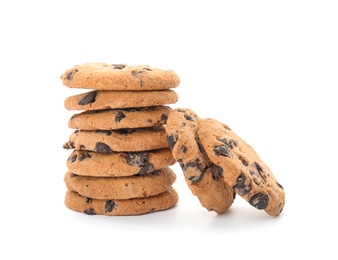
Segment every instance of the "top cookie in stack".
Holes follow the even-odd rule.
[[[134,66],[122,64],[87,63],[69,69],[63,73],[61,77],[63,85],[72,88],[88,89],[87,92],[67,97],[64,103],[66,110],[83,110],[69,118],[68,127],[76,130],[69,137],[63,148],[73,150],[67,161],[68,170],[64,179],[68,189],[65,200],[66,206],[74,210],[90,214],[117,215],[137,215],[167,209],[175,205],[178,201],[178,196],[176,192],[171,186],[177,177],[169,167],[175,162],[170,151],[166,138],[165,126],[168,115],[172,109],[166,105],[178,102],[178,95],[172,88],[178,87],[180,79],[172,70],[163,70],[146,66]],[[146,183],[156,183],[157,188]]]

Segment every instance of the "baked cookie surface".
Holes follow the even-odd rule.
[[[105,130],[75,130],[69,137],[69,141],[62,145],[64,149],[86,150],[103,153],[118,152],[128,152],[145,151],[164,148],[168,147],[166,140],[165,126],[157,126],[157,127],[133,129]]]
[[[61,75],[62,83],[66,86],[72,88],[78,88],[102,90],[159,90],[173,88],[177,87],[180,82],[179,76],[171,70],[165,70],[157,68],[152,68],[147,65],[110,64],[95,62],[87,63],[70,68]]]
[[[157,106],[153,107],[131,108],[119,109],[115,109],[95,110],[85,111],[74,115],[69,119],[68,124],[69,128],[85,130],[111,130],[133,128],[139,128],[157,126],[165,124],[169,113],[171,110],[171,108],[167,106]]]
[[[165,105],[170,104],[176,103],[178,101],[178,97],[177,93],[173,90],[144,91],[115,91],[99,90],[96,90],[74,95],[67,97],[64,101],[64,105],[67,110],[99,110],[106,109],[129,108],[144,107]]]
[[[198,198],[202,206],[206,208],[209,211],[214,211],[218,213],[223,213],[231,206],[234,200],[234,193],[232,188],[224,181],[223,177],[218,168],[210,162],[201,148],[197,134],[197,130],[199,126],[199,122],[200,118],[190,109],[177,108],[172,110],[169,114],[166,126],[166,138],[174,158],[179,164],[183,172],[185,180],[192,193]]]
[[[200,125],[197,132],[202,145],[209,158],[222,172],[225,181],[233,188],[235,192],[246,200],[254,207],[260,210],[265,210],[269,215],[276,216],[280,214],[285,204],[285,193],[281,184],[277,182],[275,177],[267,165],[261,159],[253,148],[236,134],[226,125],[214,119],[207,118],[200,121]]]
[[[100,153],[89,151],[73,150],[66,162],[67,167],[70,172],[83,176],[104,177],[120,177],[125,176],[140,175],[148,173],[173,165],[175,161],[169,148],[162,148],[164,149],[136,152],[126,152],[120,153],[116,152],[106,153]]]
[[[157,195],[152,196],[143,198],[136,198],[121,200],[104,200],[94,199],[82,196],[77,193],[73,191],[67,190],[66,193],[64,202],[66,206],[70,209],[90,215],[122,216],[125,215],[137,215],[150,213],[169,209],[176,205],[178,202],[179,197],[175,189],[171,187],[164,192]]]
[[[95,199],[126,199],[153,196],[163,192],[170,188],[176,179],[176,175],[169,167],[140,175],[125,177],[100,177],[82,176],[74,174],[68,171],[64,177],[64,181],[68,190],[74,191],[83,196]]]

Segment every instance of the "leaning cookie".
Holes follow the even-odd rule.
[[[119,177],[145,174],[173,165],[175,161],[169,148],[164,148],[155,150],[136,152],[121,152],[101,153],[89,151],[73,150],[66,162],[67,167],[70,172],[83,176],[104,177]]]
[[[254,149],[236,134],[226,125],[214,119],[208,118],[200,121],[200,125],[198,131],[199,138],[203,147],[211,161],[218,166],[223,175],[225,181],[233,188],[235,192],[246,200],[254,207],[260,210],[265,210],[269,215],[276,216],[280,214],[284,206],[285,200],[285,193],[281,184],[278,182],[269,168],[260,158]]]
[[[68,189],[79,193],[80,195],[96,199],[126,199],[153,196],[163,192],[170,188],[176,179],[175,173],[168,167],[146,174],[124,177],[99,177],[83,176],[77,175],[68,171],[64,177],[64,181]]]
[[[168,144],[172,152],[174,159],[178,162],[182,169],[185,180],[192,193],[198,198],[202,206],[206,208],[209,211],[214,211],[218,213],[223,213],[231,206],[234,200],[234,193],[232,188],[225,182],[221,173],[218,167],[210,162],[202,149],[197,136],[197,131],[200,119],[192,110],[188,109],[177,108],[170,112],[167,120],[166,129],[166,136]]]
[[[127,128],[136,128],[151,127],[155,126],[164,125],[166,122],[168,115],[171,110],[170,106],[156,106],[152,107],[134,108],[116,109],[94,110],[85,111],[74,115],[69,119],[68,124],[69,128],[85,130],[113,130]]]
[[[87,214],[88,215],[122,216],[129,215],[138,215],[161,211],[171,208],[177,204],[179,198],[177,193],[175,189],[171,187],[164,192],[157,195],[152,196],[143,198],[137,198],[122,200],[104,200],[94,199],[82,196],[77,193],[73,191],[67,190],[65,197],[65,204],[69,209]]]
[[[98,90],[83,93],[74,95],[69,97],[64,100],[64,105],[67,110],[99,110],[106,109],[127,108],[144,107],[165,105],[170,104],[176,103],[178,101],[178,97],[177,93],[173,90],[165,90],[143,91],[116,91]]]
[[[147,65],[110,64],[95,62],[87,63],[81,65],[75,66],[65,71],[61,76],[62,81],[65,86],[72,88],[79,88],[103,90],[159,90],[173,88],[177,87],[180,82],[179,76],[171,70],[165,70],[157,68],[153,68]]]
[[[117,152],[128,152],[145,151],[164,148],[168,147],[166,140],[165,126],[158,126],[158,127],[131,129],[109,130],[75,130],[69,137],[69,141],[63,144],[63,149],[71,149],[92,151],[104,153]]]

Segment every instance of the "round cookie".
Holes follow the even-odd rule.
[[[179,163],[183,172],[185,180],[192,193],[197,196],[202,206],[206,208],[209,211],[214,211],[218,213],[223,213],[231,206],[234,200],[234,194],[233,190],[224,180],[217,167],[210,162],[201,148],[197,135],[197,131],[200,119],[192,110],[188,109],[177,108],[170,112],[167,120],[166,129],[166,138],[169,146],[172,151],[174,159]]]
[[[133,128],[139,128],[156,126],[165,124],[169,113],[171,110],[171,108],[167,106],[157,106],[153,107],[134,108],[116,109],[94,110],[85,111],[81,113],[75,114],[69,119],[68,124],[69,128],[85,130],[111,130]]]
[[[149,151],[116,153],[118,152],[104,153],[100,153],[88,151],[74,150],[72,152],[69,156],[66,162],[68,170],[77,175],[99,177],[118,177],[125,176],[140,175],[148,173],[173,165],[175,161],[169,148],[165,148],[161,149]]]
[[[236,134],[226,125],[214,119],[208,118],[200,121],[198,133],[201,143],[211,161],[219,167],[223,173],[224,179],[234,190],[238,194],[251,204],[255,208],[263,210],[270,215],[275,216],[279,215],[284,207],[285,199],[285,193],[281,184],[279,184],[269,168],[260,158],[254,149]]]
[[[173,90],[165,90],[143,91],[117,91],[99,90],[95,90],[84,93],[73,95],[65,99],[64,105],[67,110],[100,110],[105,109],[128,108],[142,107],[157,106],[176,103],[178,101],[178,97],[177,93]]]
[[[120,216],[131,215],[138,215],[150,213],[165,210],[171,208],[177,204],[179,198],[177,193],[175,189],[171,187],[164,192],[150,197],[140,198],[135,198],[123,200],[104,200],[94,199],[82,196],[75,192],[68,190],[66,192],[64,203],[70,209],[90,215]]]
[[[62,145],[64,149],[69,149],[93,151],[102,153],[119,152],[128,152],[145,151],[164,148],[168,147],[166,140],[165,126],[156,126],[158,127],[147,128],[131,129],[109,130],[75,130],[69,137],[69,141]]]
[[[75,66],[67,70],[61,75],[62,83],[66,86],[72,88],[97,89],[98,90],[159,90],[173,88],[177,87],[180,82],[179,76],[171,70],[164,70],[157,68],[152,68],[147,65],[110,64],[95,62],[90,63],[86,63],[82,65]]]
[[[125,177],[100,177],[82,176],[74,174],[68,171],[64,177],[64,181],[68,189],[76,192],[83,196],[95,199],[125,199],[145,197],[153,196],[163,192],[170,188],[176,179],[176,176],[172,170],[168,167],[153,172],[141,175]]]

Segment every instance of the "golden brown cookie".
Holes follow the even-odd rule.
[[[68,124],[69,128],[85,130],[114,130],[119,129],[151,127],[154,126],[165,125],[168,115],[171,110],[171,108],[167,106],[156,106],[154,107],[133,108],[117,109],[91,110],[82,112],[74,115],[69,119]]]
[[[178,202],[179,197],[175,189],[171,187],[164,192],[157,195],[152,196],[143,198],[135,198],[123,200],[104,200],[94,199],[82,196],[75,192],[67,190],[65,197],[65,205],[70,209],[90,215],[120,216],[127,215],[138,215],[150,213],[169,209],[176,205]]]
[[[171,70],[165,70],[157,68],[153,68],[147,65],[110,64],[95,62],[90,63],[86,63],[82,65],[75,66],[65,71],[61,76],[62,81],[65,86],[72,88],[78,88],[102,90],[160,90],[178,87],[180,80],[179,76]]]
[[[280,214],[284,206],[285,200],[285,193],[281,184],[278,182],[269,168],[260,158],[254,149],[249,144],[244,141],[226,125],[214,119],[208,118],[200,121],[198,131],[198,135],[201,143],[208,156],[213,163],[218,166],[223,175],[225,181],[233,188],[235,192],[246,200],[254,207],[260,210],[265,210],[269,215],[276,216]]]
[[[137,175],[125,177],[100,177],[82,176],[74,174],[68,171],[64,177],[64,181],[68,189],[79,193],[80,195],[96,199],[126,199],[153,196],[163,192],[170,188],[176,179],[175,173],[168,167],[162,169],[141,175]]]
[[[72,152],[69,156],[66,163],[69,171],[78,175],[84,176],[105,177],[116,177],[137,175],[141,175],[173,165],[175,161],[169,148],[155,150],[138,152],[128,152],[120,153],[116,152],[106,153],[100,153],[88,151],[74,150]]]
[[[166,140],[165,126],[157,126],[157,127],[133,129],[107,130],[75,130],[69,137],[69,141],[62,145],[64,149],[69,149],[93,151],[102,153],[121,152],[128,152],[145,151],[164,148],[168,147]]]
[[[178,97],[177,93],[173,90],[139,91],[118,91],[98,90],[83,93],[74,95],[69,97],[64,100],[64,105],[67,110],[97,110],[108,109],[129,108],[142,107],[157,106],[171,104],[178,102]]]
[[[180,164],[187,184],[193,194],[198,197],[199,200],[203,207],[210,211],[214,211],[218,213],[223,213],[231,206],[234,200],[234,193],[232,188],[225,182],[221,173],[218,167],[210,162],[202,149],[197,135],[197,131],[200,119],[192,110],[188,109],[177,108],[170,112],[167,120],[166,131],[166,136],[168,144],[172,151],[174,159]]]

